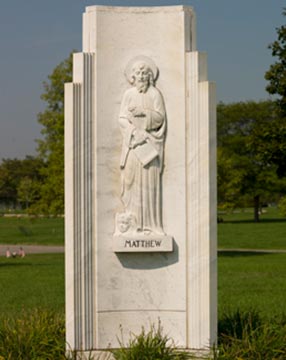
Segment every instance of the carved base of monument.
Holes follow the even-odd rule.
[[[76,355],[68,352],[67,355],[71,356],[70,357],[74,356],[73,359],[78,360],[90,360],[91,358],[94,360],[115,360],[114,356],[113,355],[110,351],[106,350],[104,351],[95,351],[81,352],[77,352]],[[183,349],[184,353],[186,351],[190,354],[190,358],[193,360],[202,360],[207,359],[209,360],[215,358],[215,355],[219,355],[214,353],[215,350],[191,350]],[[180,349],[176,349],[179,350],[180,352]]]
[[[157,235],[153,234],[147,235],[143,235],[137,234],[132,236],[125,235],[113,236],[113,251],[116,252],[173,252],[173,239],[171,236]]]

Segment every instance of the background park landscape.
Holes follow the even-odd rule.
[[[218,137],[218,228],[219,350],[218,359],[286,359],[286,313],[285,302],[286,280],[286,65],[286,27],[277,23],[276,35],[268,50],[272,57],[272,63],[265,69],[266,89],[270,95],[267,100],[219,102],[217,109],[218,119],[217,133]],[[45,106],[38,114],[38,122],[41,128],[41,136],[38,140],[36,154],[13,158],[3,157],[0,164],[0,243],[6,246],[49,245],[62,247],[64,243],[64,206],[63,169],[64,165],[63,146],[64,135],[63,114],[63,84],[71,81],[72,67],[72,53],[56,65],[44,83],[42,96]],[[6,258],[4,252],[0,254],[0,359],[64,359],[64,254],[60,252],[51,254],[28,254],[23,258]],[[29,354],[32,348],[35,355]]]

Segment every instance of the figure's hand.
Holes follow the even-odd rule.
[[[133,143],[133,147],[134,147],[138,146],[146,142],[148,135],[144,130],[141,130],[137,129],[133,134],[134,139]]]
[[[129,112],[131,112],[134,117],[146,117],[146,113],[144,109],[140,107],[131,107],[127,110],[129,110]]]

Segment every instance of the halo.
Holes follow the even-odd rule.
[[[153,61],[153,60],[146,56],[142,55],[138,55],[130,60],[127,65],[125,69],[125,75],[128,81],[131,82],[132,82],[132,70],[135,63],[139,62],[143,62],[147,64],[153,72],[154,80],[155,81],[157,80],[159,72],[157,67]]]

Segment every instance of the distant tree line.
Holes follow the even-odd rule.
[[[286,192],[286,26],[281,26],[277,31],[277,39],[269,46],[276,61],[265,74],[265,78],[268,82],[267,91],[277,97],[272,101],[268,100],[258,102],[250,101],[227,104],[219,103],[217,109],[217,126],[218,146],[217,150],[218,166],[218,202],[221,209],[231,210],[237,207],[253,206],[254,210],[254,220],[259,221],[260,210],[262,205],[271,202],[277,202]],[[0,166],[0,203],[15,207],[19,205],[31,212],[47,214],[62,214],[64,210],[64,83],[72,81],[72,53],[68,58],[58,65],[48,77],[48,81],[44,82],[44,91],[42,98],[47,104],[45,111],[38,115],[38,121],[42,126],[42,139],[38,141],[38,157],[27,157],[23,160],[12,159],[4,159]],[[285,8],[282,15],[286,16]],[[284,197],[285,209],[286,202]]]
[[[272,101],[265,101],[257,102],[250,101],[230,104],[219,104],[217,109],[218,123],[217,129],[218,143],[217,151],[218,189],[218,202],[221,209],[226,210],[232,210],[239,207],[254,207],[254,220],[259,222],[259,216],[262,205],[275,202],[277,203],[282,194],[286,194],[286,181],[285,174],[286,168],[281,166],[286,155],[281,152],[280,159],[277,163],[272,158],[275,149],[280,146],[280,140],[276,133],[276,126],[283,121],[277,109],[276,103]]]
[[[14,159],[3,159],[0,168],[0,203],[7,208],[15,209],[19,207],[26,209],[36,202],[40,199],[40,187],[44,180],[44,177],[41,170],[45,167],[45,163],[40,158],[28,156],[24,160]]]
[[[219,104],[217,109],[218,121],[218,193],[219,205],[229,209],[241,206],[254,206],[254,221],[259,221],[260,208],[263,203],[276,202],[286,193],[286,25],[276,29],[278,38],[269,46],[276,61],[265,74],[265,78],[268,82],[266,89],[270,94],[276,96],[275,101],[244,102],[229,104]],[[282,15],[286,16],[285,8]],[[282,202],[286,204],[285,197]]]
[[[38,121],[42,126],[42,139],[38,140],[37,157],[30,156],[23,160],[13,159],[2,159],[0,166],[0,203],[4,206],[12,208],[20,207],[32,213],[38,213],[50,215],[64,214],[64,83],[72,81],[72,53],[68,58],[58,65],[48,77],[48,81],[44,82],[44,92],[41,97],[47,104],[45,111],[38,114]]]

